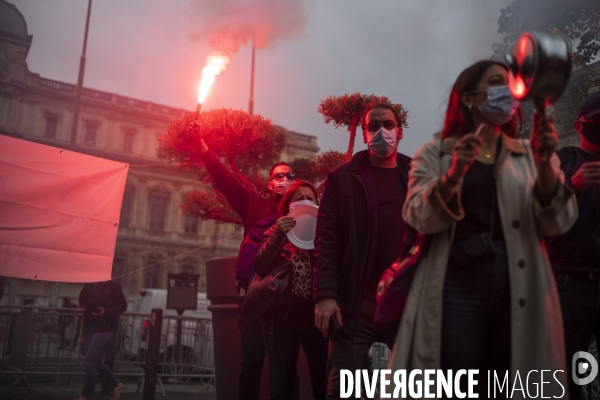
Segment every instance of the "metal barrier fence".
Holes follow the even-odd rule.
[[[0,306],[0,375],[14,372],[20,375],[56,375],[57,381],[61,375],[84,375],[83,363],[86,345],[77,345],[82,323],[83,310],[66,308],[27,306]],[[171,315],[165,315],[162,324],[158,377],[180,380],[199,379],[207,383],[214,378],[214,362],[211,320]],[[132,376],[143,377],[149,336],[149,314],[126,313],[121,315],[117,332],[107,353],[105,361],[118,376]]]
[[[385,369],[388,367],[388,363],[391,353],[390,349],[383,343],[377,342],[372,345],[369,351],[370,363],[370,369]]]
[[[58,382],[60,376],[84,375],[83,363],[86,344],[77,345],[82,323],[83,310],[79,309],[29,306],[0,306],[0,378],[3,374],[32,375],[55,375]],[[158,377],[181,381],[200,380],[210,384],[214,379],[214,364],[212,326],[212,320],[164,314],[161,333]],[[144,377],[149,329],[150,314],[126,313],[121,314],[118,328],[105,361],[118,376]],[[391,352],[384,343],[375,343],[369,350],[371,369],[386,369]],[[584,387],[585,398],[600,398],[598,376],[593,383]],[[590,352],[597,357],[597,347],[595,341],[590,345]]]

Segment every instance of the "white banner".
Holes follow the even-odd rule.
[[[110,279],[122,200],[128,168],[127,164],[112,161],[0,135],[0,275],[19,278],[64,282],[86,282],[105,281]]]

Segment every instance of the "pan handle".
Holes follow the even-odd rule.
[[[538,116],[538,118],[545,118],[547,115],[547,104],[546,100],[539,98],[537,98],[533,100],[536,112]],[[546,150],[544,154],[543,153],[542,161],[545,162],[551,157],[551,153]]]

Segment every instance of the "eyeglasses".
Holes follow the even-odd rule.
[[[274,174],[272,179],[276,180],[277,181],[281,181],[285,178],[283,177],[287,178],[288,181],[294,180],[296,177],[294,173],[277,173],[275,174]]]
[[[367,130],[370,132],[375,132],[379,130],[382,125],[386,130],[391,130],[397,127],[397,122],[393,120],[385,120],[387,121],[379,122],[370,122],[367,126]]]

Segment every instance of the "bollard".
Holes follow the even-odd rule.
[[[207,309],[212,312],[212,320],[216,382],[216,394],[217,400],[223,400],[238,399],[239,378],[241,359],[240,337],[237,325],[239,295],[235,287],[234,275],[237,257],[228,257],[208,260],[206,264],[207,297],[212,303]]]
[[[241,360],[241,352],[239,330],[237,325],[238,313],[238,305],[241,299],[235,287],[233,278],[238,257],[225,257],[208,260],[206,264],[207,297],[212,303],[207,309],[212,312],[212,321],[214,344],[214,350],[217,400],[229,400],[238,398],[239,377]],[[300,350],[298,358],[299,398],[302,400],[313,399],[306,359],[303,349]],[[269,399],[269,389],[268,382],[269,376],[267,359],[266,358],[261,376],[261,387],[260,400]]]
[[[157,373],[160,348],[160,342],[162,330],[162,319],[163,309],[152,309],[151,314],[150,329],[150,333],[146,359],[145,376],[142,400],[154,400],[157,380]]]

